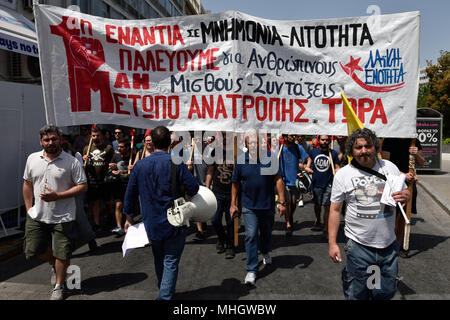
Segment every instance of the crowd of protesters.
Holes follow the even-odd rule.
[[[196,136],[191,136],[192,141],[183,147],[180,155],[186,160],[184,165],[194,179],[188,183],[192,193],[195,188],[193,183],[212,189],[217,201],[217,210],[210,222],[217,237],[216,250],[227,259],[233,259],[235,255],[233,240],[233,216],[242,214],[245,228],[245,245],[247,257],[247,273],[244,283],[255,285],[258,269],[258,248],[263,257],[263,264],[271,264],[270,249],[275,210],[285,219],[285,233],[287,237],[292,236],[296,208],[304,205],[304,200],[313,199],[315,218],[312,230],[322,232],[324,240],[331,236],[330,242],[335,241],[336,214],[330,234],[328,224],[332,194],[333,180],[340,168],[348,164],[348,155],[352,155],[346,136],[320,135],[312,137],[311,141],[306,141],[305,136],[291,134],[258,136],[254,134],[247,136],[242,145],[233,146],[233,141],[227,141],[227,135],[223,132],[219,140],[214,136],[207,136],[203,139]],[[133,187],[128,186],[133,170],[151,172],[155,175],[168,176],[152,167],[144,167],[137,162],[152,155],[172,154],[183,138],[175,132],[171,132],[169,145],[155,148],[151,128],[138,135],[134,129],[116,126],[112,132],[99,126],[84,125],[79,127],[79,135],[62,135],[60,129],[52,126],[41,129],[41,144],[45,153],[34,156],[34,162],[42,161],[48,167],[55,158],[63,160],[58,152],[52,149],[60,137],[60,148],[77,159],[75,166],[68,157],[64,160],[77,180],[70,183],[77,186],[77,191],[71,193],[75,198],[74,232],[78,244],[88,243],[91,253],[97,250],[96,237],[103,233],[112,233],[120,237],[124,236],[130,223],[130,216],[140,215],[141,211],[149,210],[145,203],[137,206],[130,202],[132,190],[136,191],[133,199],[138,199],[138,177],[132,175]],[[51,294],[53,299],[62,299],[61,288],[64,276],[58,263],[66,268],[71,254],[67,244],[58,249],[58,256],[51,257],[51,252],[41,252],[31,237],[32,231],[28,231],[27,242],[28,247],[27,258],[33,256],[44,257],[52,266],[52,283],[58,289]],[[47,175],[34,177],[27,161],[24,178],[24,196],[28,205],[27,212],[31,207],[30,201],[32,181],[47,182]],[[386,149],[381,150],[377,144],[362,135],[380,156],[395,162],[405,157],[391,147],[392,141],[387,140]],[[270,174],[259,173],[268,166],[260,162],[261,152],[277,157],[278,169]],[[194,223],[195,240],[202,241],[208,236],[206,223]],[[418,141],[416,147],[411,147],[406,154],[414,155],[419,165],[424,162]],[[159,295],[163,298],[171,298],[175,287],[174,281]],[[348,201],[344,196],[339,196],[339,214],[345,214],[346,206],[341,204],[341,199]],[[158,275],[159,287],[162,280],[162,266],[156,266]],[[44,199],[42,204],[44,212],[51,212]],[[407,182],[416,182],[417,178],[410,174],[407,178]],[[162,240],[155,236],[155,250]],[[401,171],[406,174],[408,169],[402,162]],[[212,159],[224,159],[216,162],[206,161],[205,157]],[[331,257],[334,261],[341,256],[336,250],[336,257]],[[163,257],[163,250],[153,254]],[[234,160],[227,157],[230,153],[235,155]],[[157,185],[145,186],[153,190]],[[247,165],[253,161],[257,167]],[[159,139],[169,138],[153,135]],[[341,186],[343,195],[347,191]],[[158,127],[159,133],[166,132]],[[402,201],[408,197],[402,194]],[[62,243],[70,241],[65,237]]]

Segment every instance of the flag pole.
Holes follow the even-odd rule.
[[[89,157],[90,152],[92,144],[92,129],[96,127],[96,124],[94,124],[91,128],[91,135],[87,151],[85,155],[87,155]],[[86,167],[88,158],[87,157],[84,161],[84,170]]]
[[[403,247],[405,251],[408,251],[409,247],[410,229],[411,212],[412,208],[413,188],[413,183],[415,182],[411,182],[408,187],[409,193],[410,193],[410,197],[407,203],[406,210],[406,215],[404,233],[404,238]],[[415,156],[410,154],[409,157],[409,173],[411,173],[415,176]],[[411,147],[415,147],[415,138],[413,138],[410,145]]]

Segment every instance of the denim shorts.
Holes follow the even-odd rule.
[[[294,186],[285,186],[285,200],[287,203],[291,202],[296,201],[299,199],[300,195],[300,191]]]
[[[330,206],[331,202],[330,202],[332,186],[333,185],[329,184],[325,187],[315,187],[313,188],[314,202],[315,205],[324,206]]]
[[[388,248],[380,249],[364,246],[349,238],[345,246],[347,263],[342,272],[343,289],[346,300],[387,300],[393,298],[397,290],[398,282],[398,252],[401,245],[395,240]]]

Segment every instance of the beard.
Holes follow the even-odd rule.
[[[55,154],[59,152],[61,148],[60,146],[48,146],[44,148],[44,151],[48,154]]]
[[[363,154],[355,157],[358,162],[359,163],[363,165],[366,164],[371,164],[374,160],[375,162],[376,156],[374,155],[367,154]]]

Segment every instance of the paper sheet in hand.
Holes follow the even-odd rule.
[[[142,222],[140,223],[129,227],[122,245],[123,257],[127,256],[132,250],[136,248],[143,247],[149,242],[145,228],[144,224]]]
[[[388,175],[383,194],[382,195],[380,202],[387,205],[396,207],[396,203],[395,201],[392,197],[392,193],[400,191],[406,188],[405,181],[406,175],[402,174],[398,176],[390,175]]]

